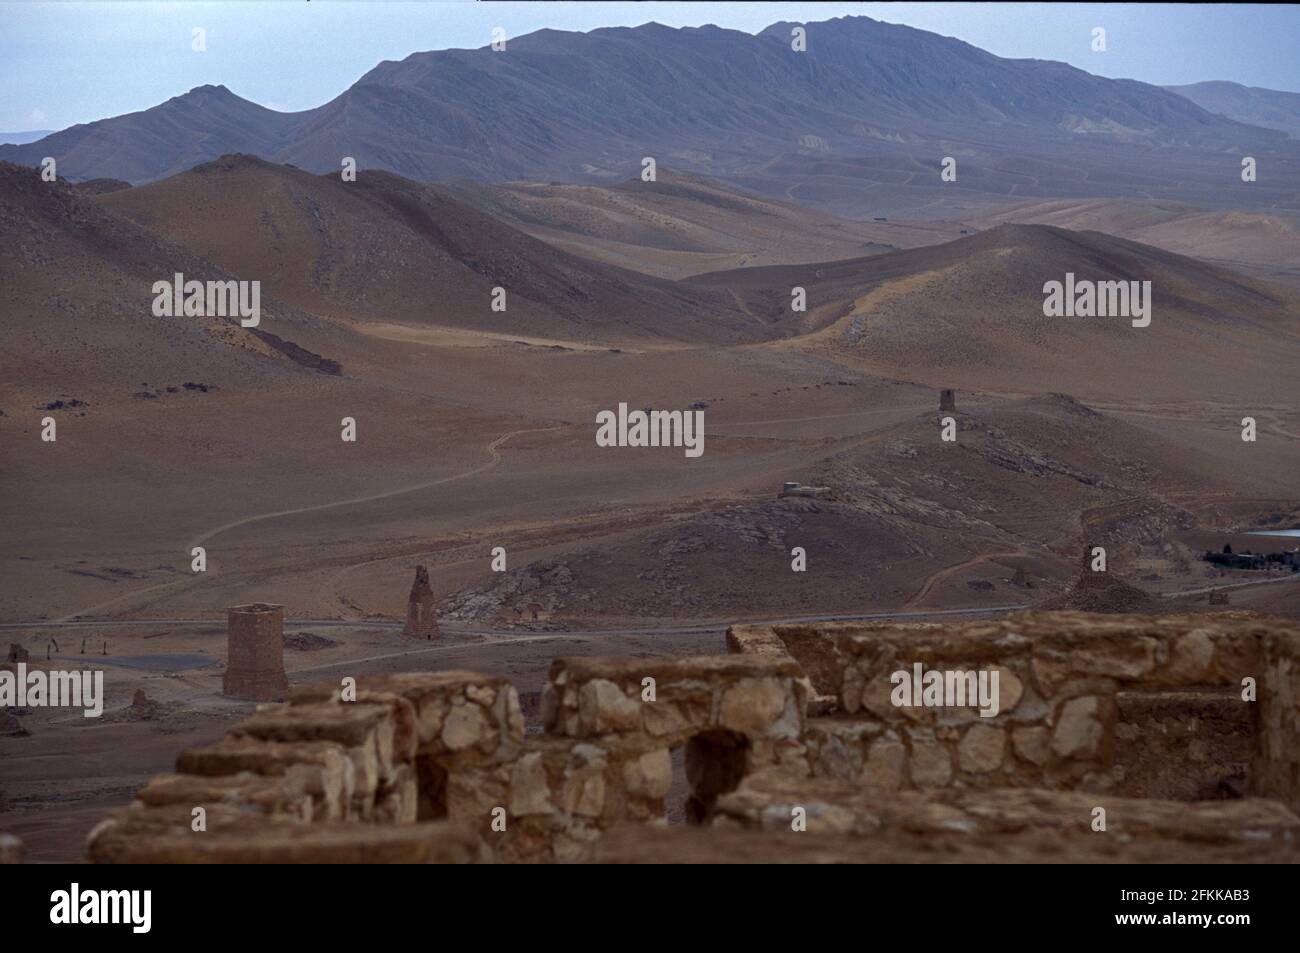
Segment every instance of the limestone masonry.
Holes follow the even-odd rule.
[[[560,658],[553,661],[542,697],[542,732],[527,735],[516,689],[506,678],[464,671],[418,672],[359,678],[351,701],[332,683],[296,688],[283,704],[264,706],[215,744],[181,752],[174,774],[160,775],[91,832],[87,854],[95,862],[888,862],[928,860],[1107,862],[1297,861],[1300,849],[1300,626],[1250,613],[1158,616],[1036,612],[986,622],[909,624],[737,625],[727,632],[728,656],[685,658]],[[938,672],[998,671],[998,715],[983,719],[975,707],[898,706],[891,701],[891,674],[917,664]],[[678,747],[683,749],[689,794],[686,826],[666,826],[665,805]],[[232,651],[237,614],[268,622],[255,644],[278,632],[279,613],[254,605],[232,611]],[[206,831],[192,831],[192,811],[206,810]]]
[[[269,701],[283,699],[288,694],[288,683],[283,664],[283,607],[265,604],[252,604],[228,608],[228,649],[227,666],[223,679],[223,694],[235,698],[257,701]]]

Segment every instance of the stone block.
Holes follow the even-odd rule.
[[[371,864],[476,863],[484,858],[482,845],[473,834],[449,823],[379,825],[336,822],[307,825],[259,815],[244,815],[228,812],[209,812],[209,829],[201,833],[190,830],[188,810],[173,808],[129,808],[115,812],[90,833],[86,855],[94,863],[178,864],[191,863],[249,864]]]
[[[338,743],[326,741],[287,743],[246,738],[230,737],[211,745],[185,750],[177,758],[176,771],[181,774],[216,777],[246,772],[269,777],[279,777],[298,765],[311,765],[320,770],[307,790],[313,800],[313,817],[319,821],[347,818],[355,786],[355,768],[344,747]]]

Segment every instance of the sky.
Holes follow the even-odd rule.
[[[203,84],[223,84],[240,96],[281,112],[309,109],[330,101],[381,60],[399,60],[416,51],[487,46],[494,26],[515,37],[541,28],[585,31],[603,26],[633,26],[652,21],[675,27],[711,24],[755,33],[774,21],[817,21],[845,15],[863,15],[959,38],[1000,56],[1060,60],[1098,75],[1172,85],[1215,79],[1300,93],[1300,5],[1166,4],[869,3],[437,2],[366,0],[227,0],[223,2],[9,2],[0,3],[0,132],[53,129],[148,108]],[[1092,30],[1106,29],[1106,52],[1092,50]],[[195,28],[204,30],[206,50],[193,50]]]

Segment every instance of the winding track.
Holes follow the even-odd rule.
[[[541,428],[528,428],[506,432],[485,446],[490,458],[485,463],[460,473],[371,495],[252,515],[205,531],[193,540],[187,548],[198,546],[232,529],[272,519],[360,504],[403,495],[469,478],[496,468],[501,460],[500,446],[520,434],[556,431],[570,424]],[[147,593],[196,584],[194,579],[180,579],[136,590],[47,622],[0,624],[0,629],[54,628],[80,624],[86,615],[97,612]],[[940,570],[925,581],[921,588],[904,605],[909,608],[926,598],[935,584],[952,573],[986,560],[1002,557],[1031,555],[1026,552],[982,554],[957,565]],[[785,422],[794,422],[869,415],[887,411],[874,410],[763,421],[742,421],[722,425],[735,427]],[[919,612],[883,613],[854,616],[817,617],[789,621],[822,621],[891,618],[908,615],[945,614],[946,610],[929,613]],[[322,625],[340,624],[345,625],[369,624],[389,626],[397,623],[360,623],[356,620],[297,620],[303,624]],[[1268,413],[1268,417],[1275,431],[1288,438],[1300,439],[1300,435],[1284,429],[1278,414]],[[1165,594],[1167,598],[1199,594],[1234,585],[1225,585]],[[1110,412],[1179,420],[1183,418],[1144,412],[1105,408]],[[331,584],[366,561],[342,567],[331,580]],[[1089,514],[1106,506],[1080,512],[1081,527],[1087,532]],[[630,630],[648,634],[675,631],[676,627]],[[203,620],[153,620],[170,624],[203,624]],[[695,626],[694,631],[721,631],[726,625],[709,626]],[[1134,498],[1106,505],[1112,507],[1132,503]],[[123,624],[151,624],[150,620],[134,620]],[[211,575],[219,575],[219,567],[213,566],[209,571]],[[120,624],[116,620],[89,624]],[[448,627],[449,631],[473,631]],[[1026,606],[1012,606],[1005,609],[1020,609]],[[480,634],[506,634],[481,631]],[[967,613],[974,610],[950,610]]]
[[[365,503],[407,494],[471,477],[495,468],[501,460],[499,446],[511,438],[525,433],[544,432],[562,429],[565,425],[558,425],[553,427],[524,429],[507,432],[486,446],[490,458],[486,463],[458,474],[376,494],[327,503],[260,514],[234,521],[205,532],[189,544],[191,548],[200,545],[222,533],[238,527],[275,518]]]
[[[551,427],[515,430],[505,433],[487,445],[489,460],[483,464],[460,473],[376,494],[319,504],[252,515],[205,531],[188,544],[187,549],[202,545],[217,536],[230,530],[255,523],[288,516],[366,503],[402,495],[469,478],[495,468],[501,461],[500,446],[511,438],[522,434],[558,430],[568,425],[559,425]],[[56,619],[53,623],[66,623],[147,593],[185,585],[193,585],[195,580],[186,578],[132,591]],[[209,571],[209,578],[220,573],[215,564]]]
[[[940,569],[928,577],[918,591],[904,603],[904,607],[913,607],[924,601],[936,584],[956,573],[987,561],[994,561],[1000,558],[1032,558],[1035,554],[1026,550],[1015,550],[980,554],[961,562]]]
[[[595,637],[610,635],[675,635],[722,633],[733,624],[779,625],[845,621],[868,621],[880,619],[990,614],[1027,609],[1028,605],[1017,604],[1003,606],[787,617],[774,619],[698,620],[669,625],[646,627],[612,627],[589,629],[571,629],[542,632],[520,638],[518,630],[492,630],[473,627],[441,624],[439,629],[450,633],[485,636],[520,641],[578,636]],[[223,626],[223,620],[216,618],[201,619],[112,619],[42,620],[0,623],[0,631],[164,625],[175,626]],[[324,627],[402,629],[404,623],[393,621],[287,618],[283,621],[286,627]],[[466,647],[462,644],[455,646],[439,646],[445,649]]]

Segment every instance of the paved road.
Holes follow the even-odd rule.
[[[991,607],[806,616],[761,620],[735,620],[734,624],[803,624],[825,622],[990,615],[1029,608],[1023,604]],[[734,622],[723,620],[702,620],[694,622],[652,627],[611,627],[595,629],[569,629],[532,632],[527,638],[544,638],[574,635],[687,635],[721,633]],[[223,618],[206,619],[86,619],[0,623],[0,629],[13,631],[161,625],[172,626],[223,626]],[[401,629],[404,624],[390,621],[297,619],[285,618],[285,627],[322,627]],[[494,630],[475,627],[442,624],[440,629],[449,633],[518,639],[522,630]]]

